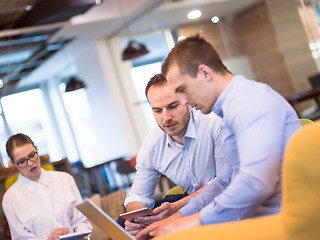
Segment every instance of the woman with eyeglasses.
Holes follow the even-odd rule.
[[[65,172],[53,171],[47,171],[41,168],[40,164],[40,160],[37,148],[29,137],[21,133],[11,136],[6,143],[6,150],[11,162],[19,170],[19,176],[17,181],[8,189],[4,195],[2,204],[5,215],[8,221],[12,239],[17,240],[33,239],[56,240],[59,236],[64,235],[70,232],[84,232],[91,231],[92,227],[86,218],[74,207],[83,201],[75,182],[72,176]]]

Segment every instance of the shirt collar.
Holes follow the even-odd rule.
[[[212,109],[212,111],[222,118],[223,118],[223,116],[222,105],[224,101],[228,95],[228,94],[235,85],[239,82],[246,78],[245,77],[241,75],[237,75],[236,77],[235,75],[227,86],[222,92],[218,98]]]
[[[37,184],[39,183],[44,185],[46,186],[50,185],[48,183],[48,179],[47,172],[41,168],[41,172],[40,177],[38,181],[33,181],[25,177],[20,173],[18,179],[19,183],[24,186],[24,188],[28,189],[31,192],[33,192]]]
[[[184,143],[184,139],[187,138],[195,138],[197,137],[195,124],[194,119],[193,110],[191,109],[189,110],[190,114],[190,117],[187,128],[186,132],[182,140]],[[173,146],[178,146],[181,144],[176,143],[169,135],[169,134],[166,133],[166,136],[167,146],[175,147]]]

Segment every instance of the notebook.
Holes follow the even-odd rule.
[[[114,220],[106,213],[99,207],[93,202],[89,199],[87,199],[87,200],[80,204],[75,207],[81,212],[98,227],[113,240],[134,240],[136,239],[127,232]]]
[[[87,239],[84,237],[86,237],[92,232],[86,232],[82,233],[71,233],[64,235],[58,237],[57,240],[83,240]]]

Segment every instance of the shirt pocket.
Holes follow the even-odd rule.
[[[17,216],[19,220],[22,224],[25,229],[31,232],[33,232],[33,224],[35,220],[36,220],[40,213],[40,209],[35,206],[26,206],[26,208],[22,210],[21,209],[18,215],[17,213]]]

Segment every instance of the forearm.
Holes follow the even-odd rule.
[[[207,185],[204,186],[196,191],[196,192],[193,193],[175,202],[176,208],[178,210],[188,204],[189,201],[191,197],[194,197],[202,191]]]
[[[224,183],[215,179],[214,181],[200,189],[196,192],[193,194],[195,194],[187,204],[178,211],[185,217],[191,215],[199,211],[208,204],[213,201],[214,198],[224,191],[228,183]]]
[[[126,207],[126,210],[127,212],[136,210],[142,208],[146,207],[143,203],[136,201],[132,201],[134,202],[129,202]]]
[[[209,204],[203,209],[201,211],[201,219],[204,224],[218,223],[220,222],[233,221],[243,219],[256,214],[255,209],[263,203],[270,195],[269,187],[264,183],[258,179],[248,175],[249,174],[238,174],[233,180],[229,187],[222,194],[215,198],[213,202]],[[275,201],[268,203],[273,205],[272,209],[276,210],[278,207],[277,198],[274,199]],[[269,212],[267,205],[260,209],[264,211],[259,211],[259,215],[264,215],[263,212]],[[245,192],[247,194],[242,194]]]
[[[144,171],[140,170],[140,172],[137,172],[133,183],[130,190],[126,196],[126,198],[124,202],[124,204],[127,209],[127,205],[132,202],[138,202],[144,205],[142,206],[144,207],[146,206],[151,209],[154,207],[154,202],[155,204],[153,197],[154,197],[154,193],[159,177],[157,176],[153,176],[151,172],[149,171]],[[158,173],[153,173],[156,174]]]

